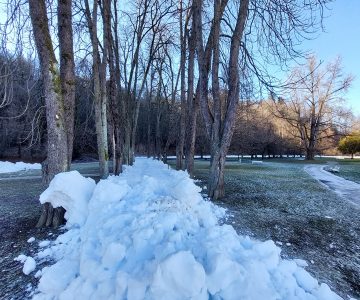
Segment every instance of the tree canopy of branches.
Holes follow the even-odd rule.
[[[347,119],[347,112],[341,106],[343,93],[347,90],[350,85],[352,80],[352,76],[344,76],[342,73],[341,62],[339,58],[333,62],[322,68],[318,64],[315,56],[310,56],[307,63],[306,67],[302,68],[298,67],[293,70],[289,79],[290,83],[286,91],[287,95],[274,103],[275,113],[278,117],[283,118],[292,127],[296,129],[298,137],[302,140],[303,146],[306,151],[306,159],[313,160],[320,140],[333,134],[333,128],[338,127],[345,126]]]
[[[209,197],[216,199],[224,196],[224,168],[226,155],[231,141],[235,123],[235,114],[240,98],[244,98],[246,79],[252,72],[262,84],[270,87],[271,83],[262,71],[261,61],[255,52],[263,54],[264,61],[270,57],[282,64],[289,58],[293,58],[299,55],[295,46],[296,42],[315,29],[321,20],[324,6],[329,1],[252,1],[248,0],[236,1],[215,1],[212,10],[211,26],[209,30],[205,30],[203,22],[204,10],[204,4],[202,0],[193,0],[193,25],[197,38],[197,54],[199,74],[199,82],[200,106],[210,143],[211,163],[209,181]],[[209,63],[211,59],[211,96],[208,92],[209,82]],[[203,43],[206,32],[208,32],[207,44],[211,46],[209,52]]]

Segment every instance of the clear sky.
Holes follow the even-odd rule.
[[[330,10],[325,13],[326,17],[324,21],[325,32],[320,33],[316,39],[304,42],[303,46],[316,54],[318,58],[326,63],[334,59],[337,55],[341,56],[344,69],[344,73],[350,73],[356,77],[346,97],[353,112],[360,117],[360,0],[336,0],[328,5]]]

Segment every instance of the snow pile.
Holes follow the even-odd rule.
[[[54,177],[49,186],[40,196],[40,201],[42,204],[46,202],[51,203],[53,207],[61,207],[65,208],[66,212],[64,217],[67,221],[67,227],[76,224],[83,225],[87,217],[88,209],[88,202],[96,185],[93,179],[84,177],[77,171],[71,171],[58,174]]]
[[[7,173],[16,172],[24,170],[42,169],[41,168],[41,164],[37,163],[33,164],[29,163],[19,162],[14,163],[6,161],[0,161],[0,173]]]
[[[32,257],[21,254],[13,260],[18,261],[24,264],[23,267],[23,272],[25,275],[29,275],[31,272],[35,270],[36,266],[36,261]]]
[[[69,182],[61,191],[60,184],[53,196],[59,195],[62,202],[67,194],[68,214],[72,216],[81,214],[72,210],[83,208],[87,212],[81,215],[86,216],[85,222],[78,222],[58,238],[51,246],[38,253],[37,258],[49,257],[58,261],[53,265],[42,269],[36,299],[229,299],[341,299],[324,284],[320,284],[302,268],[305,262],[284,260],[280,259],[280,249],[271,241],[261,242],[237,235],[233,227],[226,225],[219,225],[218,220],[225,215],[224,210],[203,199],[200,194],[201,190],[188,176],[186,172],[172,170],[162,163],[146,159],[137,159],[135,165],[126,169],[122,175],[117,177],[113,176],[99,182],[91,194],[89,189],[82,189],[78,182],[86,182],[77,175],[66,173],[61,175],[64,182]],[[80,193],[68,193],[76,187],[88,192],[86,196]],[[78,196],[82,206],[77,206]],[[88,203],[86,210],[83,203]]]

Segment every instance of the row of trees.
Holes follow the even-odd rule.
[[[79,57],[79,66],[90,57],[91,64],[90,85],[94,108],[94,118],[101,177],[108,176],[109,144],[112,149],[115,175],[120,173],[122,164],[133,164],[140,115],[149,117],[155,103],[156,118],[154,143],[157,155],[176,143],[177,169],[186,169],[193,174],[195,146],[200,114],[211,157],[208,185],[209,196],[216,200],[224,195],[224,168],[226,156],[230,147],[238,114],[240,100],[251,99],[256,83],[268,91],[274,89],[274,78],[267,73],[266,63],[275,61],[281,65],[301,55],[294,45],[320,28],[323,14],[328,0],[240,0],[216,0],[208,2],[201,0],[181,0],[177,2],[161,0],[137,0],[124,6],[117,0],[60,0],[56,2],[41,0],[28,0],[28,8],[20,1],[14,1],[8,4],[8,21],[2,29],[6,37],[14,26],[22,34],[24,26],[20,26],[16,15],[29,16],[39,62],[46,111],[47,141],[47,159],[44,165],[45,182],[49,181],[55,174],[69,169],[74,146],[74,123],[76,95],[75,54]],[[58,223],[63,212],[47,206],[38,225]],[[283,114],[287,100],[281,105],[275,105],[274,111],[291,125],[295,117]],[[316,130],[300,125],[303,137],[310,133],[311,148],[317,138]],[[315,128],[323,128],[323,114],[309,122],[316,123]],[[161,141],[161,128],[167,128],[165,147]],[[299,113],[303,123],[310,118]],[[322,111],[321,105],[314,107],[313,112]],[[308,137],[302,139],[307,148],[306,142]],[[288,99],[294,101],[296,94]]]
[[[19,57],[14,60],[24,62],[17,64],[16,71],[19,75],[13,82],[16,86],[13,90],[14,95],[12,102],[7,104],[1,111],[0,125],[2,134],[0,156],[27,159],[40,159],[46,156],[45,146],[46,138],[46,121],[43,114],[35,113],[44,111],[41,95],[42,89],[40,78],[34,63]],[[274,155],[298,155],[306,152],[304,143],[296,127],[289,126],[288,121],[276,115],[276,108],[281,108],[285,114],[284,98],[257,101],[244,101],[237,107],[235,128],[229,150],[230,154],[259,156]],[[157,94],[146,93],[141,99],[138,121],[138,129],[136,134],[135,153],[165,160],[168,155],[176,155],[176,141],[178,134],[177,125],[180,119],[181,103]],[[91,69],[91,61],[81,67],[77,66],[75,70],[75,94],[76,98],[73,158],[79,159],[83,156],[96,157],[97,152],[93,103],[91,71],[83,71]],[[341,136],[347,133],[347,123],[348,112],[343,109],[342,114],[344,120],[341,124],[333,122],[341,119],[339,114],[324,126],[319,126],[319,135],[314,152],[319,153],[336,154],[336,146]],[[209,154],[209,142],[201,116],[198,114],[195,144],[195,153],[199,155],[204,154]],[[27,86],[29,77],[33,79],[32,93],[28,94]],[[115,149],[109,149],[111,157]],[[294,111],[288,111],[289,116]]]

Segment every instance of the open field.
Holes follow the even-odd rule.
[[[262,240],[272,239],[277,242],[281,248],[284,257],[299,258],[305,259],[309,264],[308,270],[321,281],[325,282],[344,297],[348,295],[360,297],[360,243],[360,210],[354,205],[339,197],[331,191],[323,187],[303,170],[304,162],[298,161],[279,162],[270,160],[258,165],[232,163],[227,163],[225,178],[227,195],[219,204],[228,208],[230,217],[227,221],[233,225],[239,233],[249,235]],[[206,185],[208,162],[197,162],[195,176],[202,181],[202,185]],[[350,169],[357,169],[352,162],[342,162],[341,166],[346,166]]]
[[[273,239],[282,249],[283,257],[306,259],[309,264],[308,270],[322,282],[326,282],[334,290],[346,299],[347,295],[360,298],[360,244],[360,226],[359,209],[322,186],[303,170],[304,165],[303,161],[279,160],[267,160],[262,164],[240,164],[236,162],[228,162],[225,176],[227,193],[225,199],[217,203],[229,209],[229,217],[225,222],[232,224],[239,234],[245,234],[260,240]],[[43,188],[41,184],[40,171],[29,171],[12,174],[13,180],[5,179],[9,174],[0,174],[0,231],[3,241],[0,250],[0,265],[2,273],[2,286],[0,290],[0,299],[24,299],[28,295],[24,287],[28,284],[36,284],[36,279],[32,276],[24,276],[21,271],[21,265],[12,259],[21,253],[31,254],[27,240],[32,235],[38,240],[56,237],[58,231],[34,229],[41,208],[37,199]],[[200,185],[205,186],[209,161],[196,161],[196,175]],[[97,163],[75,164],[74,167],[83,174],[97,175]],[[358,162],[344,162],[340,165],[356,174]]]

